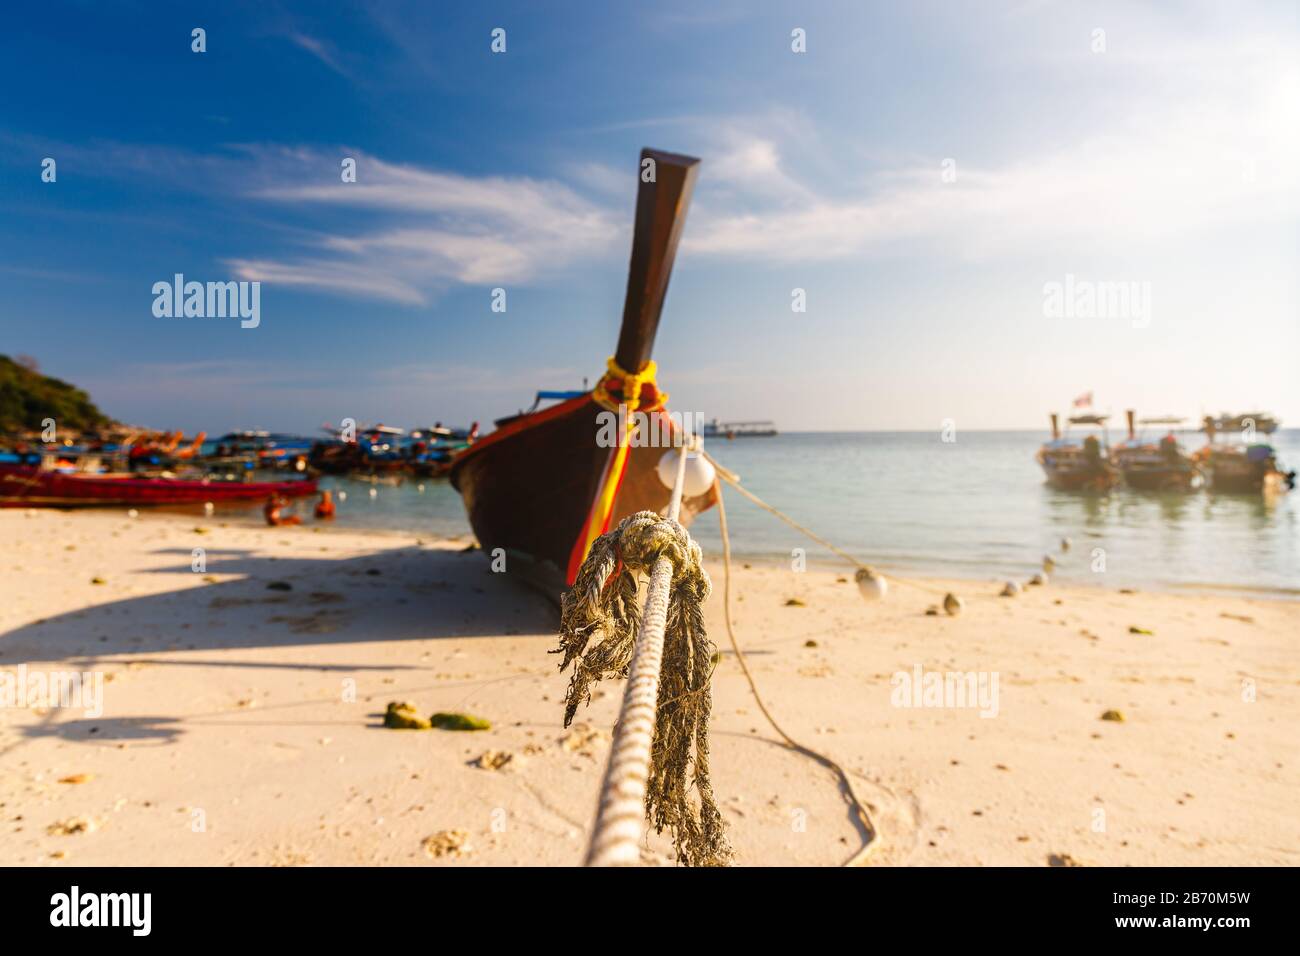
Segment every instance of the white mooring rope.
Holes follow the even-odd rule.
[[[615,729],[596,818],[586,860],[586,866],[627,866],[639,864],[639,846],[644,830],[646,789],[655,725],[670,585],[674,568],[668,557],[659,557],[652,568],[647,597],[629,671],[629,677]],[[679,519],[688,447],[682,444],[667,520],[675,522]]]

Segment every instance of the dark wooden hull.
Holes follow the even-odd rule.
[[[1117,450],[1114,455],[1116,463],[1121,470],[1126,484],[1135,490],[1164,492],[1191,491],[1195,486],[1201,473],[1192,459],[1180,452],[1173,457],[1158,446],[1130,446],[1126,445]]]
[[[515,570],[511,559],[522,558],[527,576],[549,588],[564,587],[570,556],[584,525],[611,450],[597,445],[598,427],[597,416],[603,409],[589,396],[582,396],[533,414],[514,419],[456,457],[449,476],[452,484],[461,494],[473,529],[485,553],[501,547],[507,553],[507,572]],[[671,495],[655,472],[664,448],[632,448],[611,516],[610,528],[628,515],[643,510],[665,512]],[[716,502],[712,492],[682,501],[681,521],[684,525]]]
[[[1146,491],[1189,491],[1194,488],[1197,472],[1193,469],[1185,467],[1171,466],[1165,468],[1139,465],[1122,467],[1125,483],[1134,489]]]
[[[1041,450],[1036,458],[1042,468],[1048,484],[1056,489],[1071,491],[1105,491],[1115,488],[1121,481],[1121,471],[1105,459],[1090,462],[1077,455],[1060,456]]]
[[[1217,466],[1211,463],[1211,489],[1218,493],[1256,494],[1264,490],[1270,476],[1278,473],[1270,467]]]
[[[1221,450],[1215,447],[1206,454],[1206,468],[1209,474],[1211,490],[1215,492],[1243,494],[1273,493],[1288,490],[1290,483],[1277,466],[1276,458],[1270,449],[1254,458],[1244,450]]]
[[[368,454],[365,449],[355,443],[345,444],[322,444],[313,447],[309,460],[311,467],[322,473],[334,475],[360,474],[365,475],[381,475],[397,473],[406,469],[409,463],[406,459],[398,457],[379,457]]]

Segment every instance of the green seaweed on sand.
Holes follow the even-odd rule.
[[[436,712],[429,719],[431,726],[438,729],[458,731],[478,731],[491,729],[491,723],[485,719],[467,714],[455,712]]]
[[[385,727],[392,729],[430,730],[434,728],[453,731],[479,731],[491,729],[491,723],[486,719],[458,712],[437,712],[426,718],[418,712],[416,704],[408,701],[392,701],[387,706],[383,722]]]

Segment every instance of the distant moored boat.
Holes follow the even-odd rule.
[[[1207,443],[1195,456],[1208,473],[1211,491],[1230,493],[1275,493],[1295,488],[1296,471],[1283,472],[1277,460],[1274,448],[1268,443],[1253,440],[1257,433],[1269,434],[1278,427],[1278,421],[1273,416],[1258,412],[1239,415],[1205,416],[1203,428],[1207,435]]]
[[[1116,486],[1121,479],[1120,470],[1111,462],[1106,440],[1105,425],[1108,416],[1091,414],[1074,416],[1068,419],[1070,425],[1095,426],[1099,431],[1099,435],[1090,434],[1081,440],[1068,436],[1062,436],[1057,414],[1050,415],[1053,438],[1040,448],[1036,457],[1050,485],[1061,490],[1090,491],[1106,491]]]
[[[775,424],[771,421],[719,422],[716,418],[704,424],[702,433],[703,437],[714,437],[730,439],[744,437],[772,437],[778,434]]]
[[[1195,461],[1181,449],[1173,430],[1184,419],[1173,417],[1143,419],[1140,424],[1170,426],[1167,434],[1157,441],[1140,439],[1137,435],[1133,410],[1127,410],[1128,438],[1114,448],[1113,457],[1123,475],[1126,484],[1135,489],[1150,491],[1187,491],[1193,489],[1201,476]]]
[[[240,501],[261,501],[273,496],[294,497],[315,494],[317,485],[314,480],[271,482],[248,482],[202,478],[142,477],[127,472],[98,474],[50,469],[37,464],[0,464],[0,507],[141,506]]]

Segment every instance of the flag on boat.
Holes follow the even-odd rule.
[[[1093,395],[1091,391],[1090,391],[1075,398],[1073,402],[1073,407],[1079,408],[1084,407],[1089,407],[1092,405]]]

